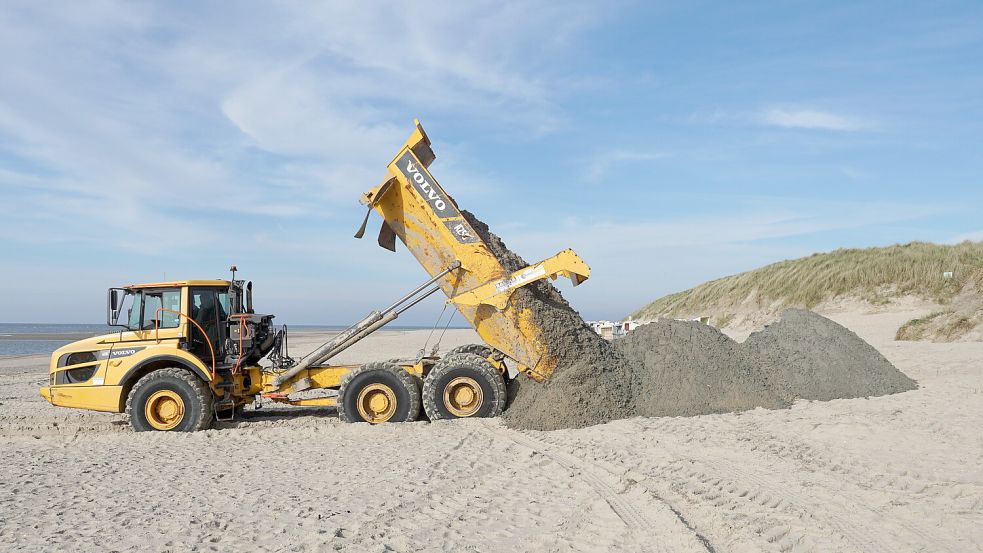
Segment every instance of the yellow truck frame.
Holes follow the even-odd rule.
[[[361,201],[369,209],[356,237],[361,238],[373,210],[383,218],[378,244],[393,251],[398,237],[431,278],[387,308],[368,315],[302,359],[270,365],[231,363],[214,351],[222,345],[209,342],[211,356],[191,354],[188,344],[194,333],[206,334],[192,317],[191,290],[205,288],[228,290],[241,280],[193,280],[130,285],[122,289],[127,295],[163,290],[180,291],[179,309],[158,309],[152,318],[153,328],[128,330],[78,341],[61,348],[52,354],[49,385],[41,388],[41,395],[53,405],[110,412],[126,412],[136,430],[192,431],[209,427],[213,420],[234,417],[237,408],[259,397],[293,405],[336,406],[343,421],[377,423],[415,420],[422,408],[430,419],[496,416],[504,410],[508,365],[536,380],[548,378],[557,364],[529,311],[509,301],[515,289],[545,278],[569,277],[575,286],[589,278],[590,267],[571,249],[514,272],[508,273],[427,168],[435,159],[430,140],[417,120],[414,131],[389,164],[387,179],[362,195]],[[360,365],[333,365],[327,361],[439,290],[486,342],[453,350],[443,357],[423,356],[404,362],[377,362]],[[230,314],[230,329],[238,323],[240,340],[258,320],[251,312]],[[170,328],[160,328],[164,310],[172,314]],[[111,289],[110,310],[117,308]]]

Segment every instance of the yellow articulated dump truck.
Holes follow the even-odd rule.
[[[287,329],[273,327],[274,316],[254,312],[251,282],[236,280],[234,266],[231,280],[187,280],[131,285],[108,290],[106,321],[120,331],[68,344],[52,354],[49,383],[40,391],[52,405],[109,412],[125,412],[136,431],[195,431],[234,417],[238,408],[260,398],[297,406],[335,406],[343,421],[374,423],[416,421],[422,409],[431,420],[499,416],[505,407],[509,363],[526,376],[541,380],[551,375],[556,363],[530,313],[509,301],[515,289],[544,278],[569,277],[576,286],[589,277],[589,267],[571,250],[509,274],[428,170],[435,157],[424,129],[416,122],[415,130],[388,166],[387,180],[361,196],[369,212],[355,237],[361,237],[373,210],[383,218],[378,244],[392,250],[398,237],[429,275],[429,279],[383,310],[374,311],[303,358],[294,360],[287,351]],[[486,342],[457,348],[442,356],[422,354],[402,361],[378,361],[360,365],[332,365],[331,359],[439,290]]]

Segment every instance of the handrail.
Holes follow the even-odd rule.
[[[216,380],[216,359],[214,349],[210,340],[207,334],[201,325],[184,313],[161,307],[156,309],[154,323],[155,321],[155,339],[158,344],[160,343],[159,334],[159,323],[160,319],[158,315],[162,312],[168,312],[176,314],[180,317],[183,317],[196,326],[202,333],[209,348],[212,361],[212,370],[211,372],[212,380]]]
[[[236,373],[244,356],[243,349],[243,337],[249,335],[248,327],[245,323],[245,315],[239,315],[239,355],[232,369],[232,374]]]

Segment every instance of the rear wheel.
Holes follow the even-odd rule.
[[[208,428],[212,422],[212,407],[213,395],[206,384],[188,371],[178,368],[167,368],[154,371],[144,376],[134,386],[127,397],[126,412],[134,431],[166,431],[191,432]]]
[[[492,348],[483,344],[468,344],[464,345],[458,346],[450,350],[445,356],[445,358],[455,354],[466,353],[474,354],[480,357],[485,358],[489,357],[493,352]]]
[[[346,422],[368,422],[374,424],[389,422],[409,422],[417,419],[420,408],[420,390],[415,378],[396,364],[385,362],[377,362],[364,365],[346,374],[341,383],[339,390],[338,409],[339,417]]]
[[[497,417],[503,412],[506,398],[506,387],[501,373],[484,358],[475,353],[457,353],[443,358],[430,372],[424,380],[422,395],[423,406],[426,413],[431,420],[477,417]]]

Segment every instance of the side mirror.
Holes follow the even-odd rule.
[[[107,304],[107,326],[117,326],[117,322],[122,301],[123,289],[111,289],[108,291]]]

